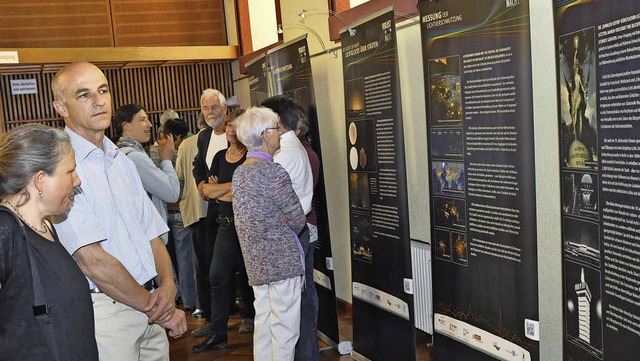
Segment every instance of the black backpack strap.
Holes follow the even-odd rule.
[[[34,294],[34,306],[32,307],[34,317],[38,320],[45,339],[50,350],[57,360],[57,348],[55,342],[54,334],[51,316],[51,306],[46,301],[44,290],[33,253],[31,249],[30,242],[25,229],[25,225],[19,217],[5,207],[0,207],[0,211],[5,211],[13,216],[20,227],[23,239],[25,240],[25,246],[27,250],[32,277],[32,282]]]

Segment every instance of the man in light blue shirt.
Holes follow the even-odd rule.
[[[96,337],[101,360],[169,360],[169,346],[163,326],[168,329],[171,336],[178,337],[186,331],[184,312],[175,308],[175,285],[173,281],[171,263],[166,249],[158,235],[169,231],[143,188],[135,166],[103,133],[111,124],[111,96],[106,78],[100,69],[89,63],[72,63],[58,72],[52,83],[55,109],[63,118],[74,149],[77,166],[76,170],[83,183],[81,190],[75,197],[70,211],[55,226],[61,242],[74,257],[88,279],[94,306]],[[154,290],[151,283],[154,279],[158,287]]]

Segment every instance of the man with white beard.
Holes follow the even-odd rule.
[[[202,185],[208,182],[209,172],[214,155],[220,150],[228,148],[223,121],[227,112],[226,99],[222,93],[213,89],[205,89],[200,98],[201,111],[208,127],[199,133],[197,142],[198,152],[193,162],[193,175],[202,199],[209,200],[202,194]],[[213,200],[208,203],[207,215],[204,221],[204,234],[194,239],[194,248],[195,260],[197,297],[202,310],[202,315],[206,321],[202,327],[190,333],[195,336],[200,337],[209,336],[209,322],[211,318],[211,292],[209,274],[215,241],[219,225],[216,221],[219,213],[219,207],[217,201]]]

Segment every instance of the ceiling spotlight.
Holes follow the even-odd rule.
[[[278,24],[277,33],[279,34],[283,34],[283,29],[282,24]]]
[[[306,16],[306,11],[304,8],[298,15],[300,18],[304,19]]]
[[[350,36],[353,37],[356,35],[356,29],[350,28],[352,27],[347,26],[346,29],[349,33]]]

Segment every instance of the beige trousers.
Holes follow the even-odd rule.
[[[300,306],[302,286],[302,277],[298,276],[266,285],[253,286],[255,298],[254,304],[256,313],[254,320],[254,360],[259,361],[290,361],[294,360],[295,348],[300,332]]]
[[[143,313],[116,301],[103,293],[91,293],[94,311],[96,340],[98,345],[99,357],[100,361],[113,361],[118,360],[127,361],[131,360],[152,361],[169,361],[169,344],[164,328],[158,325],[149,325],[147,316]]]

